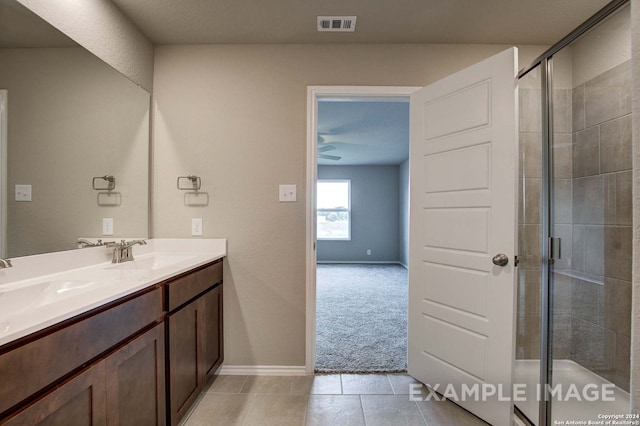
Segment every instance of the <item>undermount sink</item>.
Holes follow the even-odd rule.
[[[149,270],[151,271],[161,269],[196,257],[196,255],[190,254],[173,254],[157,253],[147,257],[136,259],[135,260],[111,265],[106,267],[105,269],[121,269],[144,270]]]
[[[4,307],[0,313],[0,319],[30,309],[41,307],[80,294],[84,293],[108,283],[107,281],[89,280],[70,280],[61,279],[57,280],[49,280],[19,287],[0,289],[0,304]]]

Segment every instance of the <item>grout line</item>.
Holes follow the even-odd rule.
[[[256,394],[247,394],[249,397],[250,403],[249,401],[249,406],[245,415],[244,419],[242,419],[242,424],[243,426],[247,424],[247,419],[248,419],[252,409],[253,409],[254,403],[255,405]]]
[[[242,384],[239,389],[237,393],[237,394],[241,394],[242,393],[242,389],[243,389],[247,381],[249,376],[247,375],[242,383]]]

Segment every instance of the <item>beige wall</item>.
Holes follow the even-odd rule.
[[[135,25],[109,0],[87,0],[70,2],[65,0],[17,0],[52,25],[142,87],[147,91],[151,91],[153,78],[153,45]]]
[[[77,237],[100,237],[102,217],[113,217],[116,236],[129,237],[146,236],[148,228],[148,195],[149,94],[93,55],[79,48],[0,49],[0,88],[8,89],[8,198],[7,255],[11,257],[75,248]],[[102,195],[98,206],[98,192],[91,189],[92,177],[110,174],[116,177],[116,190],[120,204],[109,206],[115,198]],[[14,184],[32,184],[32,202],[14,202]]]
[[[302,366],[305,361],[305,234],[306,89],[308,85],[378,85],[423,86],[502,50],[508,46],[453,45],[322,45],[156,46],[154,82],[154,154],[153,233],[155,237],[189,237],[191,217],[203,217],[204,238],[228,237],[228,256],[225,265],[225,364],[230,365],[269,365]],[[189,206],[185,194],[175,188],[176,176],[194,174],[202,176],[202,189],[209,197],[209,206]],[[278,203],[278,184],[298,184],[298,203]],[[545,49],[538,47],[525,47],[520,49],[520,63],[527,64]]]

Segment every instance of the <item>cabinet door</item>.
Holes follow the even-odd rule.
[[[8,420],[5,424],[9,426],[28,425],[65,426],[73,425],[78,426],[106,426],[105,381],[105,362],[100,362],[71,379],[33,403]]]
[[[222,294],[222,284],[202,296],[205,304],[203,335],[205,350],[203,361],[204,374],[209,377],[213,374],[222,362],[223,358],[223,341],[222,337],[223,333],[223,322],[222,315],[223,309]]]
[[[108,418],[108,425],[133,426],[153,426],[166,424],[165,395],[164,325],[160,324],[153,328],[115,352],[106,359],[106,395]]]
[[[170,408],[171,424],[176,425],[190,407],[197,397],[204,383],[205,378],[199,367],[199,362],[203,356],[204,350],[204,341],[200,338],[204,308],[204,299],[199,298],[173,314],[169,316],[169,356]]]

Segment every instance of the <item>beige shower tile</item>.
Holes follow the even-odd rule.
[[[631,336],[631,321],[632,299],[632,287],[631,282],[609,278],[605,278],[604,291],[604,300],[602,305],[604,322],[604,327],[615,332],[618,336],[622,335],[628,338]]]
[[[305,421],[309,395],[287,395],[265,394],[255,395],[244,424],[246,426],[299,426],[304,425]]]
[[[572,90],[572,125],[573,123],[572,129],[575,133],[575,131],[583,130],[585,127],[585,104],[584,106],[585,98],[584,100],[585,92],[585,85],[583,84],[578,86]]]
[[[613,119],[623,116],[631,112],[631,78],[630,61],[627,61],[585,83],[585,127],[589,127]]]
[[[553,124],[555,132],[570,133],[572,132],[572,89],[555,89],[553,92]]]
[[[632,275],[631,269],[632,263],[632,226],[607,226],[604,232],[604,247],[601,253],[602,261],[604,265],[604,274],[608,277],[627,281],[631,281]]]
[[[541,272],[537,270],[527,270],[519,269],[518,292],[518,315],[534,315],[539,313],[540,309],[540,292]]]
[[[604,202],[605,197],[604,176],[591,176],[587,177],[574,179],[573,184],[573,224],[604,224]]]
[[[593,226],[586,226],[584,229],[584,256],[585,261],[584,270],[587,273],[600,277],[604,276],[605,270],[605,258],[609,256],[605,256],[605,227],[601,225],[595,225]]]
[[[362,395],[361,397],[365,419],[367,426],[377,426],[426,425],[422,415],[415,402],[409,400],[408,395]]]
[[[541,132],[542,126],[541,93],[539,89],[527,88],[521,88],[519,91],[519,132]]]
[[[630,386],[630,340],[627,336],[616,335],[616,354],[615,369],[613,379],[614,383],[625,391],[629,392]]]
[[[571,322],[571,359],[598,374],[603,374],[613,369],[615,360],[615,333],[602,327],[587,321],[574,317]]]
[[[599,301],[604,297],[602,285],[574,278],[572,283],[571,300],[571,314],[573,317],[580,318],[595,324],[599,323],[598,317],[599,313]]]
[[[312,395],[309,399],[307,414],[306,425],[311,426],[332,426],[336,425],[353,426],[364,426],[364,416],[359,395]]]
[[[571,179],[554,179],[554,222],[557,224],[571,224],[573,221],[573,209],[572,192],[573,188]],[[539,197],[538,199],[538,205],[541,204]],[[538,217],[540,217],[538,208]]]
[[[615,197],[616,209],[616,224],[621,225],[632,225],[632,171],[615,173],[616,185],[616,193]]]
[[[572,166],[573,139],[572,134],[564,134],[554,133],[553,154],[553,160],[554,178],[559,179],[570,179],[573,177]]]
[[[600,166],[601,173],[605,173],[628,170],[632,169],[631,140],[631,114],[600,124],[600,133],[601,149]]]
[[[553,356],[557,359],[569,359],[571,355],[571,319],[570,315],[553,315]]]
[[[538,178],[528,178],[524,180],[524,196],[525,208],[521,209],[523,214],[522,222],[526,224],[540,224],[541,191],[542,179]]]
[[[576,133],[574,137],[572,164],[573,177],[576,178],[599,174],[600,170],[600,142],[599,127],[595,126]]]
[[[529,178],[531,177],[538,178],[542,178],[542,152],[541,133],[519,133],[520,145],[521,167],[520,172],[523,177]]]
[[[540,315],[523,315],[517,317],[517,333],[516,337],[517,353],[517,359],[534,359],[539,357],[540,347]]]

